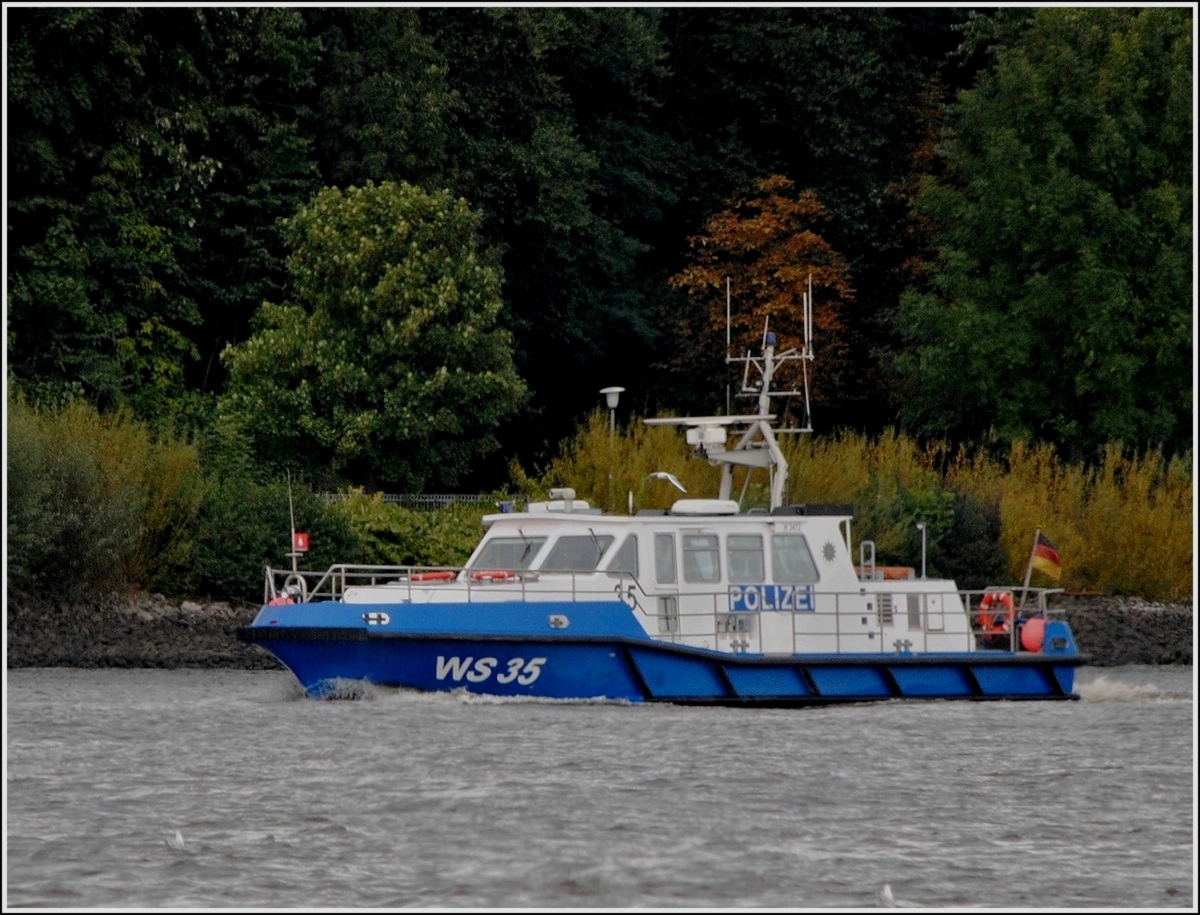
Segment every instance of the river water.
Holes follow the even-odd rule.
[[[1081,669],[1078,702],[1032,703],[908,702],[797,710],[760,710],[492,700],[376,689],[359,701],[310,701],[284,672],[19,670],[7,674],[6,907],[504,908],[563,907],[856,908],[876,906],[886,883],[897,904],[930,907],[1195,907],[1194,682],[1191,667]]]

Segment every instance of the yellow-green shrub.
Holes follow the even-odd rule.
[[[380,493],[372,495],[353,493],[331,505],[329,510],[345,519],[358,541],[363,561],[369,564],[387,564],[424,566],[464,565],[482,535],[481,518],[484,513],[497,511],[494,506],[458,504],[432,511],[416,511],[386,502]]]
[[[1005,467],[978,456],[970,460],[960,457],[947,472],[948,481],[966,491],[986,495],[1000,504],[1003,524],[1003,541],[1012,578],[1023,579],[1038,527],[1055,543],[1064,565],[1060,585],[1070,590],[1094,590],[1178,601],[1192,593],[1193,532],[1192,523],[1192,475],[1189,457],[1165,462],[1157,451],[1140,456],[1127,454],[1117,445],[1108,446],[1100,466],[1062,465],[1048,446],[1030,447],[1014,443]],[[1054,581],[1034,570],[1031,584],[1054,585]]]
[[[126,587],[151,587],[163,565],[184,562],[191,548],[191,527],[204,494],[196,450],[187,442],[168,436],[153,437],[146,426],[125,413],[101,414],[87,402],[76,400],[54,410],[36,410],[18,396],[8,398],[8,466],[9,580],[14,592],[77,596],[92,591]]]
[[[1182,600],[1192,594],[1193,547],[1191,455],[1166,462],[1158,451],[1136,456],[1111,445],[1098,467],[1061,463],[1049,446],[1014,445],[1003,463],[988,457],[983,449],[952,449],[940,442],[922,448],[906,435],[890,432],[873,439],[853,432],[830,436],[781,436],[781,448],[790,465],[787,501],[801,503],[836,502],[855,504],[854,550],[861,539],[874,539],[881,560],[912,564],[920,549],[914,521],[926,521],[931,574],[949,554],[980,555],[983,544],[960,550],[964,529],[954,511],[999,515],[999,541],[1009,582],[1023,581],[1038,527],[1057,545],[1064,566],[1059,582],[1034,570],[1031,585],[1138,595],[1152,599]],[[721,470],[693,457],[679,427],[648,427],[636,421],[610,435],[605,413],[595,412],[545,471],[532,480],[514,466],[514,480],[526,487],[573,486],[579,495],[612,511],[625,512],[627,493],[633,491],[635,508],[666,508],[681,494],[668,483],[645,478],[654,469],[674,472],[694,498],[716,495]],[[758,470],[743,507],[766,504],[766,475]],[[746,473],[735,472],[733,497],[739,496]],[[980,532],[988,526],[978,517],[968,527]]]
[[[594,412],[572,440],[565,442],[561,453],[534,482],[531,494],[557,486],[570,486],[583,498],[609,511],[624,512],[628,505],[628,494],[632,491],[635,510],[643,508],[667,508],[682,494],[665,480],[646,479],[651,472],[664,471],[674,474],[692,497],[704,497],[716,494],[721,470],[693,457],[679,428],[645,425],[639,421],[610,435],[607,414]],[[530,485],[517,469],[514,479],[519,489]]]

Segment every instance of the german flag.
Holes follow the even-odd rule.
[[[1032,567],[1057,580],[1061,578],[1061,560],[1055,545],[1039,531],[1036,540],[1031,561]]]

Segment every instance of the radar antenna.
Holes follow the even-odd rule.
[[[687,440],[697,454],[722,467],[719,499],[731,499],[733,469],[735,465],[767,468],[770,481],[770,506],[773,510],[781,505],[788,472],[788,464],[779,447],[772,424],[776,417],[771,411],[771,398],[803,396],[804,425],[777,430],[789,433],[812,432],[808,382],[808,364],[814,357],[812,342],[812,275],[803,294],[803,345],[776,353],[776,335],[769,328],[769,315],[764,322],[761,356],[753,356],[748,351],[740,356],[731,356],[731,298],[729,277],[726,286],[727,346],[726,364],[743,364],[743,378],[738,397],[757,397],[757,414],[643,420],[648,425],[687,425]],[[771,386],[779,367],[796,360],[801,363],[803,384],[800,390],[772,391]],[[732,449],[727,449],[725,426],[748,425]],[[757,380],[750,375],[752,368],[758,373]]]

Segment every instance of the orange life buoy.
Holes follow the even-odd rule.
[[[518,577],[516,572],[510,571],[490,570],[472,571],[471,578],[475,582],[492,581],[507,581],[514,580]]]
[[[410,576],[411,580],[415,582],[432,581],[446,581],[451,580],[455,577],[455,573],[450,571],[433,571],[429,572],[415,573]]]
[[[985,592],[979,608],[980,631],[990,635],[1010,633],[1015,616],[1015,609],[1012,594],[1006,591]]]

